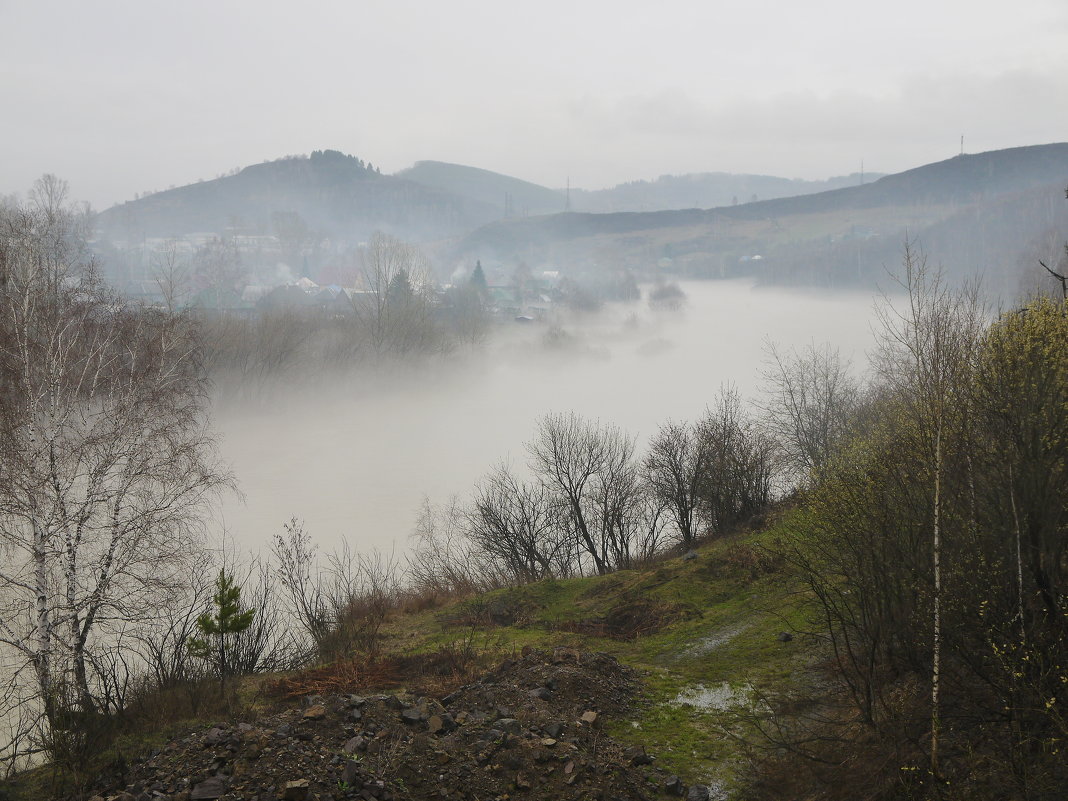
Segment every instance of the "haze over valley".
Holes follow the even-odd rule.
[[[361,375],[314,383],[310,392],[303,381],[272,384],[251,408],[242,400],[223,400],[215,407],[222,452],[241,479],[244,500],[231,499],[222,510],[229,535],[242,547],[253,548],[290,517],[299,517],[327,549],[345,538],[367,548],[406,551],[425,497],[436,505],[470,493],[477,481],[501,460],[521,465],[536,420],[548,412],[568,410],[618,425],[645,442],[664,421],[697,419],[723,386],[733,385],[746,397],[756,397],[767,362],[766,343],[830,343],[861,372],[874,339],[871,322],[874,301],[870,293],[843,291],[821,293],[754,288],[748,280],[684,283],[685,305],[679,310],[650,310],[646,303],[614,303],[596,315],[562,316],[560,324],[569,341],[553,344],[542,327],[497,332],[477,351],[444,362],[394,370],[383,376]]]
[[[782,801],[1051,801],[1068,797],[1068,14],[1065,0],[742,3],[307,1],[148,3],[0,2],[0,739],[0,801]]]

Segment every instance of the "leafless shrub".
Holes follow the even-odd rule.
[[[789,484],[813,480],[830,459],[846,436],[859,400],[859,383],[851,373],[850,364],[828,345],[818,347],[813,344],[802,350],[785,350],[769,342],[765,347],[765,359],[763,397],[760,407],[765,416],[764,424],[783,455],[783,464]]]
[[[288,597],[288,611],[316,648],[329,636],[331,623],[326,592],[316,561],[316,547],[298,519],[294,518],[283,526],[283,533],[276,533],[272,547],[272,555],[278,570],[278,578]]]
[[[399,605],[401,597],[401,562],[395,555],[376,552],[364,554],[353,551],[347,543],[327,557],[325,566],[315,556],[316,548],[300,523],[293,520],[284,527],[285,533],[276,535],[273,553],[279,567],[279,579],[288,596],[290,614],[303,627],[319,660],[331,659],[357,650],[372,656],[377,653],[380,629],[388,614]]]
[[[700,482],[699,498],[705,520],[711,532],[720,535],[766,508],[772,497],[772,482],[775,471],[774,444],[746,413],[736,390],[726,387],[699,424],[701,447],[705,452],[706,466]]]
[[[241,601],[244,608],[256,610],[250,626],[232,637],[228,659],[230,669],[237,674],[251,675],[259,673],[291,670],[307,662],[309,655],[304,642],[290,632],[280,596],[277,578],[268,562],[255,558],[244,568],[244,578],[238,582],[242,589]]]
[[[473,545],[499,566],[498,570],[507,574],[511,583],[527,583],[551,576],[559,577],[570,575],[574,568],[574,546],[559,524],[558,515],[559,508],[543,484],[519,480],[506,465],[501,465],[484,478],[476,487],[473,500],[463,516],[465,533]]]
[[[447,504],[435,507],[426,499],[413,535],[415,544],[406,564],[409,583],[408,593],[416,596],[446,598],[463,597],[507,584],[509,576],[499,572],[485,560],[484,555],[466,535],[464,527],[464,513],[456,498]]]
[[[591,563],[595,572],[602,575],[614,569],[631,566],[635,555],[635,534],[645,528],[636,526],[640,487],[634,440],[616,427],[587,421],[577,414],[549,414],[538,421],[534,438],[527,446],[533,471],[555,500],[558,507],[560,524],[575,543],[583,559]]]
[[[397,607],[400,597],[400,562],[394,554],[386,554],[376,551],[366,554],[353,552],[346,542],[328,558],[328,605],[332,622],[330,636],[320,644],[320,659],[358,651],[372,658],[378,653],[380,630],[389,613]]]

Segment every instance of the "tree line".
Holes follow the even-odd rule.
[[[767,736],[760,797],[779,797],[785,786],[825,798],[855,798],[856,787],[867,787],[865,798],[1053,799],[1068,785],[1065,752],[1068,695],[1068,310],[1062,297],[1037,297],[992,319],[975,287],[952,288],[913,246],[904,255],[903,303],[883,305],[883,330],[870,383],[844,421],[844,431],[803,493],[798,512],[789,518],[790,539],[784,552],[800,580],[809,616],[808,633],[827,646],[826,674],[834,691],[821,698],[780,698],[778,708],[810,710],[789,721],[773,714],[752,723]]]
[[[641,454],[635,438],[615,426],[586,418],[572,412],[549,414],[537,421],[532,439],[526,444],[527,462],[521,470],[502,462],[478,482],[467,501],[426,508],[417,531],[417,544],[411,570],[415,581],[445,594],[573,576],[605,573],[639,567],[669,548],[691,549],[700,538],[725,533],[763,511],[774,496],[777,458],[776,447],[752,415],[746,413],[737,392],[726,388],[699,421],[664,423]]]
[[[825,798],[870,785],[873,797],[1052,797],[1068,782],[1063,755],[1068,679],[1068,312],[1063,299],[1038,298],[992,320],[975,287],[954,290],[911,245],[905,249],[902,302],[882,305],[882,333],[866,383],[830,348],[768,349],[764,394],[752,406],[725,388],[697,421],[664,423],[644,447],[620,428],[564,411],[537,420],[524,465],[492,468],[465,500],[426,509],[408,561],[343,549],[322,558],[297,520],[277,534],[270,554],[244,562],[208,548],[209,505],[217,493],[234,491],[235,480],[217,458],[210,429],[202,321],[175,306],[143,307],[126,303],[104,285],[86,244],[89,216],[67,200],[64,183],[48,176],[36,184],[26,203],[0,202],[0,618],[6,765],[33,751],[76,765],[100,748],[101,732],[136,709],[156,715],[165,703],[194,715],[211,698],[228,705],[227,675],[283,669],[356,652],[375,654],[382,623],[406,593],[462,594],[502,585],[635,568],[657,555],[732,531],[762,515],[776,498],[793,497],[783,552],[803,590],[811,635],[827,647],[831,696],[816,704],[819,713],[784,723],[773,712],[750,721],[771,744],[768,772],[783,753],[805,757]],[[379,294],[367,298],[382,342],[396,342],[392,316],[419,292],[399,243],[381,240]]]

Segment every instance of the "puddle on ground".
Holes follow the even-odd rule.
[[[739,624],[734,626],[724,627],[707,636],[700,638],[680,653],[677,658],[697,658],[708,654],[730,641],[749,628],[749,624]]]
[[[754,689],[751,684],[732,685],[728,682],[724,682],[710,687],[702,684],[697,684],[683,690],[673,699],[673,703],[680,705],[687,705],[703,711],[727,711],[733,708],[754,706]]]

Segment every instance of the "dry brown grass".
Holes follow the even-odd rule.
[[[403,687],[422,695],[444,695],[473,680],[497,655],[496,651],[475,649],[467,640],[446,645],[427,653],[396,655],[379,658],[359,656],[296,672],[268,682],[264,689],[271,695],[283,698],[292,698],[310,695],[349,694]]]

